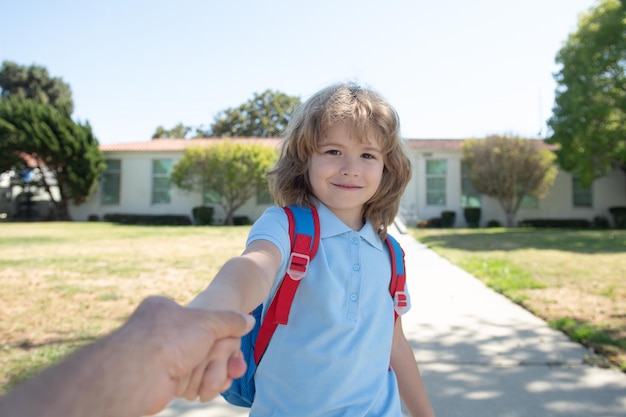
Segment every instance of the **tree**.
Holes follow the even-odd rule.
[[[236,108],[230,108],[223,111],[218,114],[210,128],[210,136],[219,137],[268,137],[279,136],[285,129],[295,108],[300,104],[300,98],[292,97],[277,91],[266,90],[262,93],[254,95],[252,99]]]
[[[205,147],[191,147],[186,149],[182,157],[174,166],[172,172],[172,182],[182,189],[200,191],[204,195],[210,194],[223,209],[226,215],[225,224],[232,225],[234,212],[252,197],[258,194],[260,190],[267,189],[266,172],[273,166],[276,156],[273,148],[257,144],[244,144],[225,141]]]
[[[193,129],[189,126],[185,126],[181,123],[179,123],[170,130],[165,129],[163,126],[158,126],[154,133],[152,137],[153,139],[174,138],[185,138],[188,133]]]
[[[552,185],[557,173],[554,161],[556,157],[554,153],[542,146],[542,142],[511,136],[491,136],[484,139],[467,140],[463,144],[463,163],[467,166],[470,179],[478,191],[497,200],[505,212],[508,227],[513,227],[516,213],[524,196],[528,195],[540,198],[544,196]]]
[[[559,145],[557,152],[558,162],[563,169],[578,174],[585,185],[590,185],[594,179],[604,175],[617,165],[626,171],[626,0],[603,0],[580,17],[577,31],[570,35],[556,57],[556,62],[562,66],[559,72],[554,75],[557,84],[553,114],[548,122],[552,135],[546,142]]]
[[[35,65],[27,66],[22,66],[10,61],[4,61],[0,70],[0,97],[5,98],[16,96],[17,97],[33,99],[45,104],[49,104],[60,109],[64,109],[71,115],[74,106],[69,85],[60,78],[56,77],[50,77],[48,70],[44,67]]]
[[[32,99],[25,99],[18,97],[0,99],[0,159],[10,158],[14,168],[26,168],[25,156],[29,156],[35,162],[35,166],[29,165],[39,179],[41,185],[48,193],[55,206],[57,219],[70,220],[68,205],[70,200],[77,204],[83,203],[93,191],[100,175],[105,169],[104,158],[98,147],[98,143],[88,123],[82,124],[73,121],[66,109],[59,109]],[[59,199],[51,190],[54,185],[58,185]],[[5,170],[12,168],[7,165],[0,167]]]

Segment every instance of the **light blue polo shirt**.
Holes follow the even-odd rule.
[[[389,368],[394,322],[393,302],[389,292],[391,262],[388,249],[378,236],[369,222],[359,231],[353,231],[322,204],[318,204],[320,222],[320,244],[317,254],[311,262],[308,273],[299,285],[292,306],[288,324],[277,328],[255,374],[256,394],[250,415],[255,417],[268,416],[341,416],[402,417],[395,375]],[[281,251],[282,261],[271,291],[272,298],[285,273],[290,250],[287,216],[281,207],[268,208],[252,228],[247,243],[260,239],[268,240]]]

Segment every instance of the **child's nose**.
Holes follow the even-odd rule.
[[[351,158],[346,158],[343,165],[342,166],[341,170],[341,174],[345,176],[354,176],[359,174],[358,166],[356,162]]]

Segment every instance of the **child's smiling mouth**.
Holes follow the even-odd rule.
[[[362,187],[357,185],[351,184],[331,183],[333,186],[341,189],[348,190],[357,190],[362,188]]]

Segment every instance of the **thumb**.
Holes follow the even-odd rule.
[[[254,317],[248,314],[243,314],[232,311],[206,311],[205,309],[204,313],[208,327],[212,331],[215,338],[217,339],[229,337],[240,337],[246,334],[254,327],[255,321]]]

